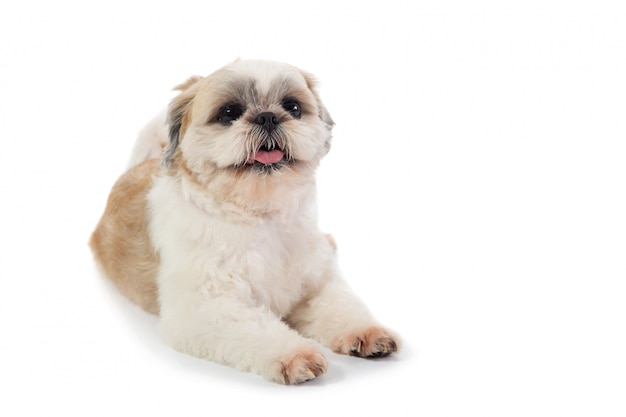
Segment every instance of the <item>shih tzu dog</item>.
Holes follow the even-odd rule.
[[[343,354],[369,358],[389,355],[397,350],[400,342],[395,334],[377,322],[362,301],[355,296],[341,276],[336,259],[336,246],[333,238],[317,229],[315,171],[330,147],[333,122],[318,95],[313,76],[294,67],[276,62],[238,60],[205,77],[193,77],[176,88],[182,92],[171,101],[167,112],[143,130],[134,149],[130,167],[113,186],[103,215],[89,242],[99,266],[124,295],[150,313],[160,316],[162,333],[167,342],[180,351],[260,375],[277,383],[296,384],[318,377],[326,371],[327,361],[319,344]]]

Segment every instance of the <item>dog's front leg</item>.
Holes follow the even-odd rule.
[[[314,339],[338,353],[368,358],[386,356],[398,350],[399,346],[399,338],[392,332],[378,323],[365,305],[352,291],[340,276],[334,266],[329,273],[330,277],[323,286],[309,296],[293,310],[287,319],[288,323],[303,335]]]
[[[178,301],[167,300],[161,307],[161,326],[165,338],[176,349],[195,356],[231,366],[239,370],[258,374],[269,380],[284,384],[295,384],[305,382],[326,372],[327,362],[318,345],[298,334],[267,309],[254,306],[242,300],[226,295],[211,296],[190,292],[186,294],[177,294]]]

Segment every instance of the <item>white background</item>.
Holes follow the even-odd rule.
[[[0,13],[0,415],[235,415],[239,415],[624,416],[626,412],[626,10],[621,1],[415,1],[205,1],[135,4],[131,2],[3,2]],[[108,191],[125,166],[137,130],[172,97],[171,87],[193,74],[207,74],[238,57],[276,59],[294,64],[318,75],[323,99],[336,122],[333,147],[319,172],[321,226],[337,237],[344,274],[381,320],[403,335],[404,351],[390,360],[368,361],[329,354],[330,371],[319,380],[296,387],[277,386],[257,377],[179,354],[161,343],[157,320],[126,302],[96,271],[86,243],[104,207]]]

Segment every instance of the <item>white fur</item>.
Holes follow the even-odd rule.
[[[162,265],[158,280],[160,291],[162,330],[168,342],[178,349],[196,356],[231,365],[241,370],[254,372],[276,381],[281,379],[275,368],[277,363],[296,349],[311,346],[312,342],[292,330],[280,318],[295,319],[309,324],[298,330],[328,345],[345,333],[348,322],[360,330],[376,324],[364,305],[354,296],[340,278],[333,249],[317,227],[313,201],[304,201],[279,219],[260,220],[240,211],[240,221],[234,223],[222,220],[221,209],[205,198],[199,197],[205,205],[201,208],[185,196],[184,179],[177,181],[171,178],[158,177],[148,197],[153,215],[150,224],[153,243],[160,254]],[[303,299],[321,291],[323,299],[310,298],[312,302],[306,309],[298,305]]]

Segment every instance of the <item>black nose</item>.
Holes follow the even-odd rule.
[[[258,115],[255,120],[255,123],[263,127],[266,131],[271,132],[275,129],[280,122],[278,117],[275,113],[269,112],[263,112]]]

